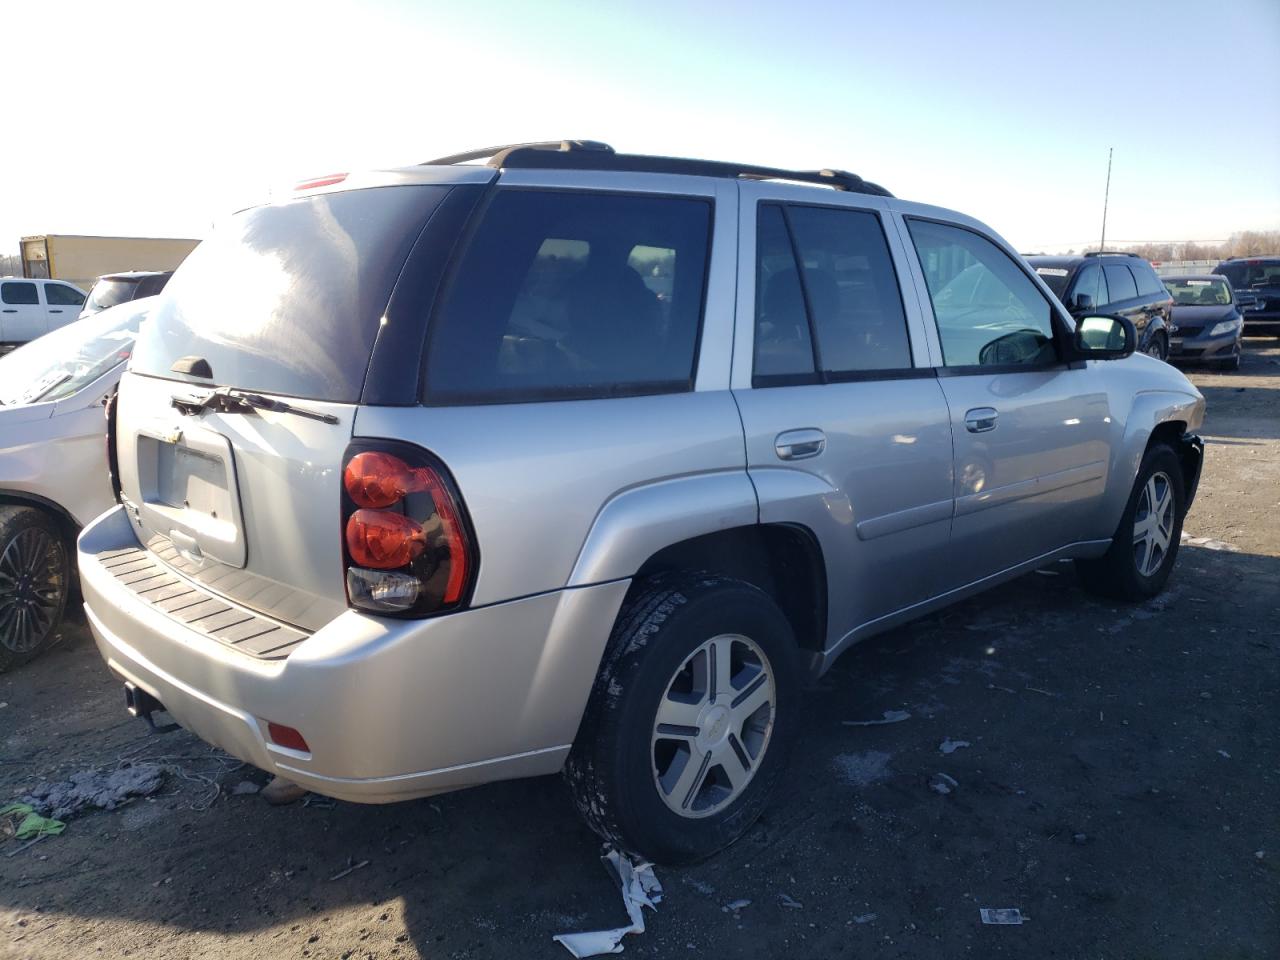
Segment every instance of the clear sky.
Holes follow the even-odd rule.
[[[16,252],[18,236],[43,232],[201,237],[223,213],[285,191],[295,180],[337,170],[411,163],[471,147],[533,139],[598,138],[625,150],[808,168],[834,166],[855,171],[904,197],[960,209],[989,223],[1023,251],[1077,247],[1098,239],[1108,146],[1114,148],[1108,241],[1219,240],[1239,229],[1280,229],[1280,4],[1277,0],[1034,3],[1023,0],[723,3],[490,0],[484,2],[277,0],[159,3],[49,0],[8,4],[3,15],[9,95],[0,165],[0,252]]]

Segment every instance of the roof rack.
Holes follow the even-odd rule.
[[[1120,256],[1133,257],[1141,259],[1140,255],[1127,251],[1089,251],[1082,254],[1086,257],[1115,256]]]
[[[507,145],[466,152],[428,161],[425,165],[450,165],[488,158],[487,166],[521,169],[563,169],[674,174],[760,180],[787,180],[831,187],[837,190],[889,197],[893,196],[889,191],[850,172],[829,168],[811,171],[802,171],[752,165],[648,155],[620,154],[607,144],[588,140],[563,140]]]

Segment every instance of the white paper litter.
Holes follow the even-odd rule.
[[[980,908],[981,923],[996,925],[1019,925],[1023,923],[1023,918],[1018,908]]]
[[[631,921],[629,926],[609,930],[555,935],[552,940],[562,943],[575,958],[584,958],[607,954],[621,953],[624,949],[621,941],[626,935],[645,932],[643,906],[655,911],[662,898],[662,888],[649,862],[635,864],[625,855],[610,847],[606,847],[602,860],[607,870],[618,881],[623,902]]]
[[[883,719],[875,720],[851,721],[842,721],[843,725],[852,726],[870,726],[892,724],[904,721],[911,718],[911,713],[903,710],[887,710],[883,712]]]

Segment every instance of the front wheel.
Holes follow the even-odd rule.
[[[1152,338],[1143,352],[1156,359],[1167,362],[1168,350],[1167,342],[1162,334],[1157,333]]]
[[[760,815],[783,772],[797,723],[798,673],[794,636],[787,620],[769,595],[744,582],[707,575],[660,577],[636,589],[620,615],[565,773],[578,809],[594,831],[621,849],[660,863],[686,863],[703,859],[737,839]]]
[[[1086,589],[1104,596],[1137,601],[1153,597],[1163,589],[1171,573],[1180,542],[1185,502],[1181,465],[1175,451],[1161,443],[1149,449],[1143,458],[1133,490],[1107,553],[1095,560],[1076,560],[1076,568]]]
[[[66,608],[70,581],[68,552],[55,522],[40,510],[24,506],[2,506],[0,510],[0,673],[29,660],[52,644]]]

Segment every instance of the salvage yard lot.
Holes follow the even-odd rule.
[[[634,956],[1242,958],[1280,956],[1280,357],[1272,341],[1254,341],[1238,374],[1191,373],[1207,398],[1205,471],[1170,588],[1153,602],[1131,607],[1097,600],[1077,587],[1069,565],[1055,566],[865,643],[843,658],[806,701],[808,727],[791,763],[791,777],[763,819],[739,843],[698,867],[657,870],[666,894],[646,933],[624,941]],[[186,732],[151,738],[123,711],[123,697],[78,621],[51,654],[0,679],[0,805],[44,783],[129,761],[162,763],[169,771],[159,795],[70,820],[66,833],[29,846],[0,842],[0,957],[512,958],[569,956],[551,935],[625,924],[617,890],[598,862],[599,845],[581,824],[558,778],[502,784],[386,808],[316,801],[277,809],[232,788],[264,776],[218,756]],[[1018,907],[1022,926],[982,926],[979,907]]]

